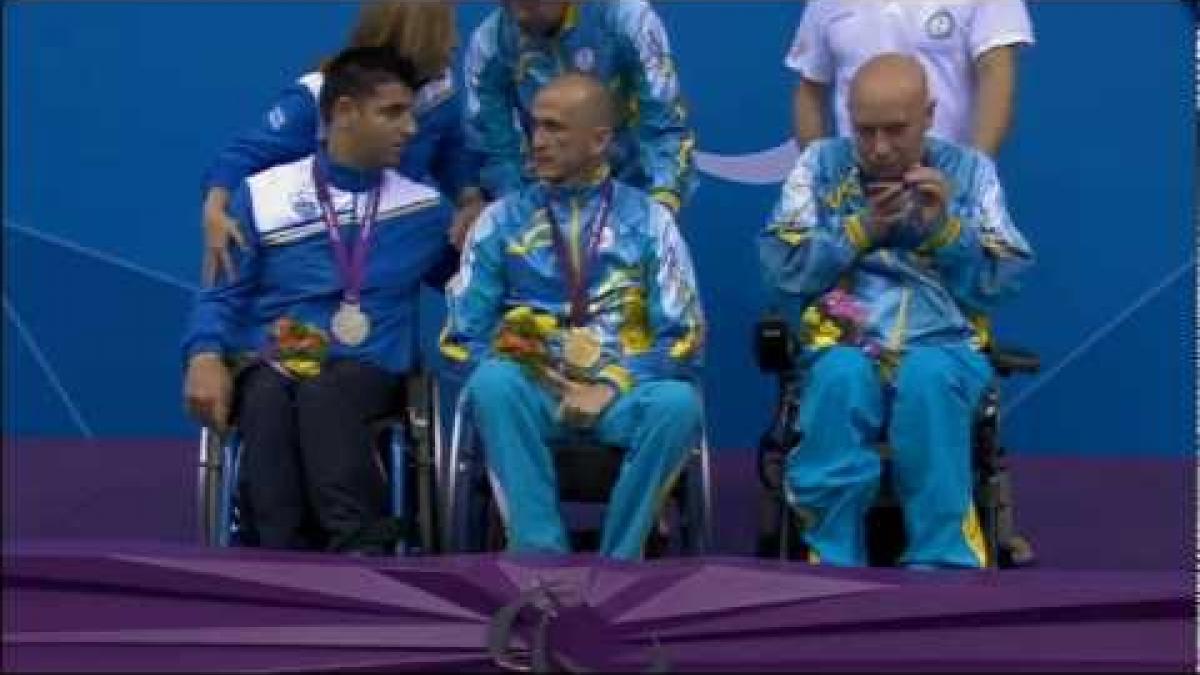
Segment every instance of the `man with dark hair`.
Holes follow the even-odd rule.
[[[405,178],[392,169],[415,130],[412,93],[419,84],[411,64],[386,48],[354,48],[341,53],[329,64],[319,105],[328,138],[314,155],[255,174],[240,183],[232,202],[233,215],[246,227],[247,249],[236,251],[236,278],[200,292],[182,345],[187,359],[185,398],[190,412],[220,432],[235,420],[245,444],[241,472],[250,528],[265,547],[384,553],[395,543],[385,520],[386,478],[373,452],[369,423],[396,410],[402,396],[401,375],[414,365],[416,298],[422,279],[442,285],[454,261],[447,237],[452,211],[435,190]]]
[[[438,188],[446,198],[459,205],[455,221],[464,224],[473,221],[482,205],[474,178],[475,164],[465,151],[461,81],[452,63],[458,38],[453,3],[430,0],[365,0],[345,47],[383,47],[411,60],[422,83],[415,92],[414,112],[419,128],[406,147],[397,169],[404,175]],[[244,130],[220,149],[205,171],[202,217],[205,236],[204,281],[209,284],[218,276],[231,276],[233,271],[228,249],[244,243],[239,224],[228,215],[229,198],[242,179],[273,166],[296,161],[314,153],[327,132],[321,122],[318,102],[329,60],[323,59],[320,67],[298,78],[278,94],[258,123]]]
[[[590,75],[567,74],[550,81],[538,93],[532,107],[532,155],[538,182],[489,205],[473,230],[458,276],[449,284],[447,325],[441,348],[448,359],[471,374],[466,386],[509,533],[509,549],[519,553],[567,551],[568,543],[559,513],[553,463],[547,443],[576,431],[594,434],[601,442],[628,449],[610,499],[600,549],[603,555],[637,560],[665,494],[700,437],[702,421],[697,384],[706,327],[689,253],[668,209],[646,193],[611,177],[607,160],[614,132],[611,97],[605,86]]]

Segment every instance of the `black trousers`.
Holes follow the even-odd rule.
[[[401,377],[355,360],[332,360],[325,363],[317,377],[292,381],[264,363],[251,366],[239,376],[237,387],[236,422],[243,439],[239,485],[241,513],[259,546],[276,549],[381,552],[379,543],[363,545],[363,534],[387,520],[388,478],[372,437],[372,423],[402,408],[403,388]]]

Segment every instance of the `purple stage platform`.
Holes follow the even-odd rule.
[[[673,670],[1089,670],[1180,670],[1195,661],[1192,595],[1184,573],[1027,570],[995,573],[906,572],[895,570],[832,570],[739,558],[679,559],[625,566],[582,555],[548,562],[474,556],[372,561],[330,556],[138,546],[100,551],[61,545],[10,550],[5,572],[4,671],[143,671],[491,669],[487,638],[490,617],[535,584],[552,586],[563,604],[547,627],[547,641],[554,657],[595,670],[642,670],[651,664],[651,644]],[[517,627],[517,639],[531,640],[530,633]]]
[[[4,671],[494,670],[487,648],[491,617],[535,584],[550,584],[561,606],[545,628],[549,654],[560,664],[582,669],[639,671],[666,664],[673,670],[1192,670],[1196,664],[1194,459],[1014,458],[1021,528],[1035,541],[1041,565],[1034,569],[993,572],[908,572],[897,570],[837,570],[737,557],[753,548],[756,506],[749,454],[721,454],[716,461],[717,556],[622,565],[583,555],[557,560],[517,560],[494,555],[381,560],[202,548],[189,544],[194,538],[192,443],[37,443],[5,441]],[[518,623],[512,645],[535,639],[528,623]]]

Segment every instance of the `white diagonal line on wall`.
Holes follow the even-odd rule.
[[[12,323],[51,385],[62,401],[68,412],[82,433],[87,438],[93,438],[94,434],[58,377],[55,371],[31,334],[23,321],[10,302],[8,295],[3,294],[3,305],[5,314]]]
[[[1016,394],[1008,404],[1003,407],[1003,414],[1010,414],[1035,393],[1048,384],[1065,368],[1083,355],[1097,343],[1116,329],[1141,308],[1150,302],[1196,265],[1197,259],[1193,257],[1178,267],[1161,280],[1138,296],[1135,300],[1110,320],[1089,333],[1087,337],[1051,368],[1039,377],[1028,387]]]
[[[154,270],[103,251],[84,246],[66,239],[17,224],[6,217],[4,221],[5,228],[19,233],[60,247],[85,256],[135,273],[148,278],[191,292],[197,291],[196,286],[159,271]]]

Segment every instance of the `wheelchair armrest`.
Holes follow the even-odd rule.
[[[1034,352],[1017,347],[997,345],[988,351],[989,361],[999,376],[1007,377],[1013,374],[1029,374],[1036,373],[1040,368],[1040,357]]]

